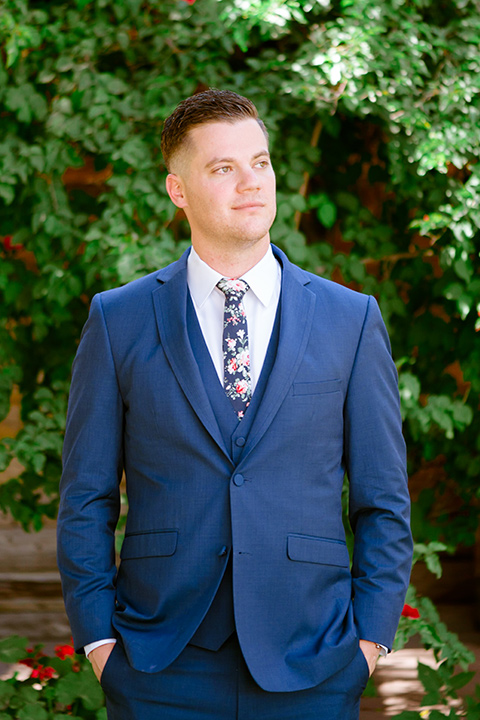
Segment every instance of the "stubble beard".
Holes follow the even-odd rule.
[[[275,213],[272,218],[267,218],[256,228],[243,227],[242,225],[225,228],[225,233],[218,239],[225,249],[230,248],[238,252],[252,247],[266,238],[269,239],[269,233],[274,221]]]

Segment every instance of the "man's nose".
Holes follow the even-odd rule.
[[[260,186],[260,180],[257,174],[253,168],[249,167],[241,170],[239,175],[237,184],[238,190],[244,192],[258,189]]]

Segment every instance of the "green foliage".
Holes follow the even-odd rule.
[[[0,641],[0,662],[19,662],[31,669],[26,678],[18,672],[6,680],[0,680],[0,720],[59,720],[64,717],[73,720],[106,720],[103,693],[89,662],[84,656],[75,656],[71,645],[56,646],[54,657],[49,657],[43,653],[41,645],[27,649],[27,639],[16,636]]]
[[[406,600],[407,604],[417,610],[418,618],[402,616],[395,640],[395,649],[403,648],[410,638],[418,635],[424,647],[431,650],[438,667],[431,667],[418,661],[418,677],[424,688],[425,694],[422,700],[422,706],[448,705],[450,701],[458,699],[458,690],[462,689],[476,674],[468,669],[469,664],[475,661],[475,655],[462,644],[456,634],[451,632],[441,620],[432,602],[427,598],[417,596],[415,588],[411,585],[408,591]],[[470,695],[458,710],[452,709],[448,716],[436,710],[429,711],[428,718],[460,717],[475,718],[475,714],[480,708],[480,702]],[[418,719],[422,717],[418,712],[402,712],[395,716],[396,720]],[[417,546],[416,550],[417,560],[420,555]],[[465,716],[465,705],[469,708]]]

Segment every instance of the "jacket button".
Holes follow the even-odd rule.
[[[233,481],[235,485],[239,487],[243,485],[244,483],[244,479],[243,475],[239,474],[235,474],[233,478]]]
[[[223,546],[219,552],[218,555],[220,557],[226,556],[228,554],[228,550],[227,546]]]
[[[235,442],[236,446],[239,447],[243,447],[245,444],[246,443],[246,439],[243,437],[238,437]]]

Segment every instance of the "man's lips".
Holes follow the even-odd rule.
[[[232,207],[234,210],[251,209],[257,208],[264,207],[264,203],[257,201],[250,201],[237,206]]]

